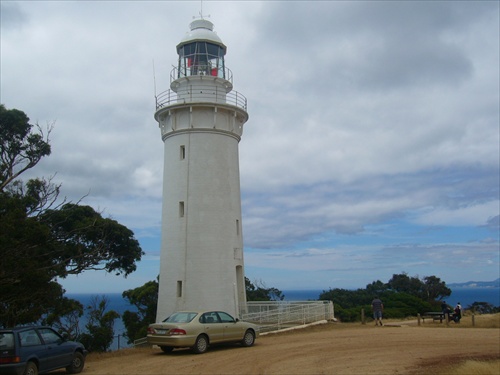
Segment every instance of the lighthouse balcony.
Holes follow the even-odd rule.
[[[247,109],[247,101],[246,97],[234,90],[226,93],[226,90],[211,84],[203,85],[198,83],[195,85],[190,85],[179,87],[176,91],[169,89],[155,96],[156,102],[156,110],[173,105],[192,103],[211,103],[226,104],[238,107],[246,111]]]

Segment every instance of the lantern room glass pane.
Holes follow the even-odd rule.
[[[179,62],[178,73],[179,77],[197,75],[207,75],[225,78],[224,59],[225,50],[222,47],[212,43],[198,41],[184,45],[179,50]]]

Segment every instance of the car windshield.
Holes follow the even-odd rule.
[[[0,333],[0,350],[10,350],[14,348],[14,334],[12,333]]]
[[[178,312],[180,313],[175,313],[170,316],[162,322],[171,323],[188,323],[192,321],[197,314],[198,313],[192,312]]]

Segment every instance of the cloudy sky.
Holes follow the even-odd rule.
[[[186,1],[1,1],[1,104],[25,111],[32,121],[44,125],[56,122],[51,138],[53,152],[32,171],[31,176],[55,176],[55,181],[63,184],[63,194],[74,201],[87,194],[84,202],[132,229],[146,253],[136,272],[125,279],[95,272],[61,281],[68,292],[122,292],[155,279],[159,272],[163,146],[154,116],[155,75],[157,93],[169,89],[169,73],[177,60],[176,47],[201,9],[228,48],[226,63],[234,74],[234,89],[247,97],[249,117],[240,146],[240,160],[246,276],[282,290],[364,287],[375,280],[388,281],[394,273],[406,272],[412,276],[436,275],[448,283],[473,280],[488,281],[499,278],[499,142],[499,1],[418,2],[346,1]]]

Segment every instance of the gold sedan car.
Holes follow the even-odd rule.
[[[162,322],[149,325],[147,333],[147,342],[152,345],[158,345],[165,353],[170,352],[175,348],[179,348],[190,347],[195,353],[199,354],[204,353],[211,344],[234,342],[239,342],[242,346],[249,347],[253,345],[259,333],[258,326],[251,323],[242,321],[234,318],[229,313],[218,311],[199,312],[187,311],[174,313]]]

